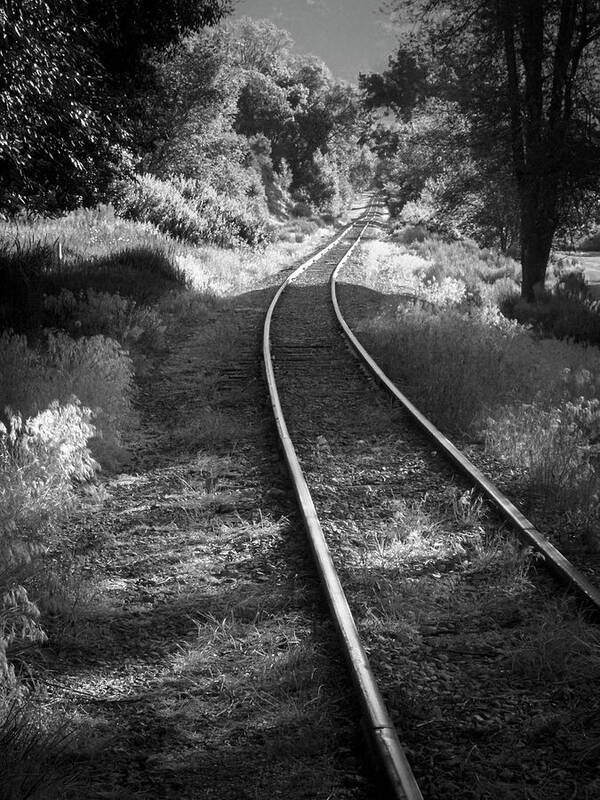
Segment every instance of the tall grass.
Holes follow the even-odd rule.
[[[506,318],[498,307],[515,288],[515,263],[468,244],[440,243],[440,239],[415,241],[409,253],[404,246],[387,246],[371,245],[363,259],[362,276],[368,284],[375,269],[369,262],[384,263],[372,286],[398,297],[409,283],[412,298],[400,297],[394,310],[386,310],[376,319],[363,320],[359,327],[365,342],[413,401],[445,431],[485,442],[487,451],[520,475],[535,496],[540,496],[585,531],[595,528],[600,517],[600,352],[595,348],[573,340],[587,317],[571,310],[586,297],[585,292],[578,298],[575,291],[582,281],[559,275],[553,330],[571,331],[571,339],[541,338],[529,326]],[[587,313],[597,315],[596,310],[588,304]],[[537,314],[544,314],[544,300]]]

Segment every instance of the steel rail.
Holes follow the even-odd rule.
[[[331,299],[339,324],[352,347],[377,380],[395,397],[433,440],[438,448],[475,484],[514,528],[523,542],[542,555],[546,566],[597,612],[600,612],[600,591],[556,548],[547,539],[501,491],[413,404],[388,377],[358,340],[343,317],[337,298],[336,287],[337,276],[349,253],[348,252],[333,271],[330,279]]]
[[[263,357],[267,383],[278,433],[323,588],[359,698],[365,720],[365,726],[382,771],[396,800],[423,800],[422,796],[376,682],[330,553],[315,507],[284,418],[274,372],[271,350],[271,323],[275,307],[290,282],[342,240],[355,223],[346,228],[332,243],[292,272],[280,287],[270,304],[265,320],[263,336]],[[369,222],[361,230],[356,240],[344,256],[346,258],[359,241]]]

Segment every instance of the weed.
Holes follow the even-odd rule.
[[[73,337],[101,335],[115,339],[126,348],[140,348],[146,351],[158,349],[162,343],[164,334],[166,329],[157,311],[149,306],[140,306],[133,300],[120,295],[97,291],[89,288],[75,296],[69,289],[62,289],[59,295],[46,297],[44,301],[44,308],[53,327],[65,330]]]
[[[44,720],[33,714],[32,708],[14,701],[0,707],[0,750],[3,756],[0,760],[0,783],[5,800],[53,800],[64,797],[68,792],[82,788],[76,765],[70,752],[71,734],[65,724],[52,719]]]
[[[536,633],[529,639],[520,643],[514,650],[506,653],[514,674],[522,677],[551,681],[567,679],[575,684],[585,682],[593,686],[600,676],[600,636],[593,626],[585,622],[581,616],[572,617],[572,612],[565,603],[559,602],[544,613],[535,626]]]
[[[462,492],[457,489],[453,489],[451,494],[452,514],[455,522],[462,527],[471,528],[480,524],[485,513],[484,502],[483,497],[475,493],[475,489],[473,488]]]

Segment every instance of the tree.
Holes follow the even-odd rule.
[[[216,23],[232,10],[230,0],[103,0],[99,3],[92,0],[76,0],[79,14],[93,34],[94,53],[117,87],[140,79],[146,70],[149,52],[162,49],[178,41],[189,32]]]
[[[363,94],[365,108],[370,111],[382,107],[386,107],[408,120],[413,109],[426,94],[428,67],[416,53],[400,48],[395,56],[390,56],[388,68],[383,73],[359,74],[359,86]]]
[[[553,3],[542,0],[520,0],[516,3],[500,0],[498,25],[501,29],[505,52],[506,86],[510,115],[510,125],[513,166],[518,187],[521,213],[521,253],[523,272],[522,295],[530,302],[543,287],[548,260],[555,232],[560,222],[560,214],[565,192],[580,171],[579,158],[593,168],[588,149],[593,134],[598,135],[598,130],[592,131],[578,114],[578,93],[582,86],[581,72],[583,60],[600,36],[600,7],[587,0],[563,0]]]
[[[60,210],[80,203],[91,204],[100,198],[127,158],[126,147],[139,141],[140,97],[154,79],[148,55],[153,49],[166,46],[191,27],[217,21],[229,6],[225,0],[110,0],[103,2],[79,0],[0,0],[0,172],[0,210],[11,213],[25,205],[30,210]]]
[[[600,4],[595,0],[412,0],[400,0],[390,5],[408,7],[422,24],[417,37],[435,66],[425,91],[456,100],[470,118],[474,150],[495,140],[497,148],[505,148],[511,160],[520,214],[520,240],[523,277],[522,296],[532,302],[543,287],[552,241],[574,196],[598,185],[600,170],[600,120],[590,78],[599,54],[600,24]]]
[[[156,89],[148,95],[146,122],[148,155],[143,166],[163,179],[177,173],[216,185],[235,194],[235,190],[257,192],[252,180],[259,174],[269,195],[274,197],[283,185],[295,198],[329,210],[336,209],[348,199],[350,173],[364,181],[366,161],[358,163],[359,105],[355,89],[336,84],[326,66],[317,58],[292,54],[290,35],[270,23],[242,18],[190,34],[152,60]]]
[[[2,176],[0,191],[0,210],[14,211],[27,202],[30,209],[65,206],[82,198],[89,200],[94,194],[94,183],[101,184],[109,166],[116,158],[107,134],[116,132],[99,109],[99,67],[89,55],[89,31],[78,16],[75,4],[66,0],[55,4],[53,10],[44,0],[24,0],[20,2],[6,0],[0,4],[0,169]]]

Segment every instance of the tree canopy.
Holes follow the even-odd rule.
[[[177,40],[184,32],[195,27],[216,22],[230,7],[225,0],[114,0],[98,3],[87,0],[59,0],[51,4],[43,0],[0,0],[0,168],[2,175],[0,210],[13,211],[26,203],[30,210],[67,207],[81,202],[92,203],[127,160],[126,148],[136,144],[137,135],[135,102],[153,75],[148,69],[148,54]],[[135,93],[125,90],[135,84]]]
[[[597,0],[415,0],[398,0],[387,5],[410,10],[417,24],[412,35],[405,38],[400,53],[390,63],[390,69],[380,77],[366,76],[362,81],[368,104],[398,107],[406,116],[432,96],[457,105],[469,126],[469,152],[486,178],[513,192],[518,204],[524,298],[532,301],[543,284],[553,238],[557,230],[570,221],[574,207],[590,192],[597,192],[600,176],[600,110],[597,78],[600,32],[600,5]],[[405,84],[412,81],[412,91],[406,91]]]

